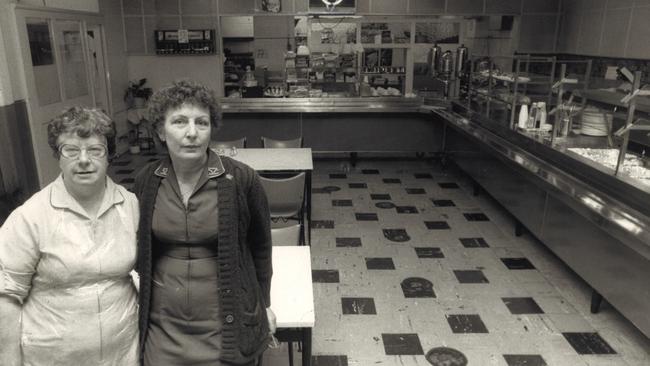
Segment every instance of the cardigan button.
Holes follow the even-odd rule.
[[[225,319],[226,323],[230,324],[234,322],[234,316],[230,314],[225,317]]]

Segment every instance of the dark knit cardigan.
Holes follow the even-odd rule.
[[[235,365],[251,363],[266,349],[269,330],[265,307],[270,306],[270,289],[272,273],[272,248],[270,230],[270,219],[267,199],[256,172],[246,165],[227,157],[221,157],[224,172],[217,177],[218,213],[218,284],[220,299],[221,320],[223,324],[221,355],[221,362]],[[140,349],[142,355],[147,335],[151,295],[152,275],[152,222],[155,200],[162,178],[154,173],[162,161],[155,161],[144,167],[136,177],[134,190],[139,200],[140,218],[138,234],[138,254],[136,268],[140,277],[139,306]]]

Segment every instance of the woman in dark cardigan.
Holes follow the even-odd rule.
[[[169,153],[167,157],[149,164],[138,173],[135,184],[135,192],[139,199],[141,212],[138,236],[138,258],[137,267],[140,277],[140,342],[143,365],[255,365],[275,329],[275,316],[270,309],[270,287],[272,275],[270,221],[267,200],[256,173],[249,167],[228,157],[220,156],[208,149],[212,128],[218,127],[219,111],[214,94],[208,89],[195,83],[180,81],[155,93],[149,103],[149,116],[158,135]]]

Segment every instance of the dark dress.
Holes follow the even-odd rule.
[[[217,253],[218,217],[216,179],[211,179],[205,169],[187,205],[183,204],[175,175],[172,168],[169,175],[161,181],[156,198],[152,223],[153,279],[149,326],[144,352],[144,366],[189,365],[219,365],[222,324],[220,320],[219,310]]]

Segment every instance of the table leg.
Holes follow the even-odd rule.
[[[312,170],[308,170],[306,177],[306,200],[307,222],[308,226],[307,230],[308,243],[307,245],[311,246],[311,235],[312,223],[311,219],[312,215],[312,176]]]
[[[312,338],[312,330],[309,326],[302,329],[302,366],[311,366],[311,358],[312,346],[311,342]]]

